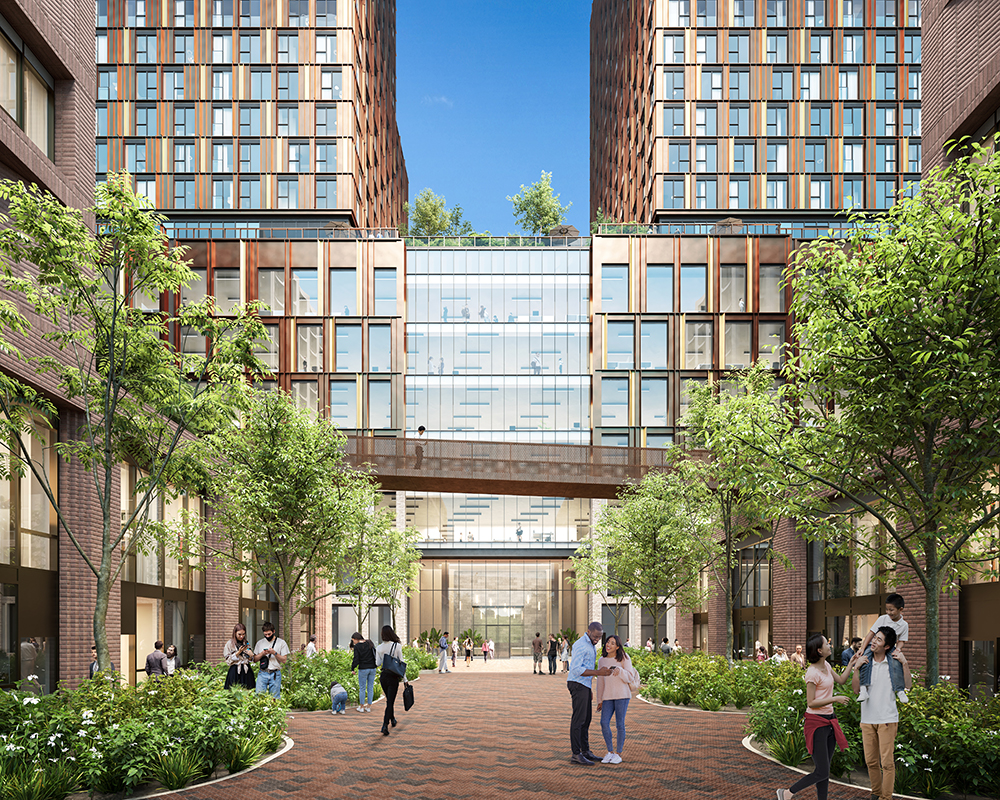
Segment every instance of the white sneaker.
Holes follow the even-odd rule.
[[[860,690],[858,699],[862,702],[868,700],[869,696],[868,687],[862,686]]]
[[[618,764],[622,763],[622,759],[620,754],[613,753],[611,759],[609,763],[614,764]]]
[[[363,706],[358,706],[356,709],[357,712],[362,713],[365,711],[365,707]]]
[[[601,763],[607,764],[609,763],[613,763],[613,759],[614,755],[612,752],[608,752],[603,759]]]
[[[907,703],[909,702],[907,694],[905,689],[898,692],[896,696],[898,701],[902,703]]]

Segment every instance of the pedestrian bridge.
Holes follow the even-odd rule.
[[[557,444],[508,443],[453,440],[352,436],[346,439],[349,458],[353,466],[369,465],[384,490],[559,496],[579,498],[615,498],[620,486],[638,483],[649,470],[666,467],[668,456],[667,449]]]

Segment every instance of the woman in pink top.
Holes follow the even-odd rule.
[[[807,703],[804,722],[806,744],[815,764],[814,772],[804,776],[789,789],[777,789],[777,800],[790,800],[795,794],[811,785],[816,785],[818,800],[825,800],[828,796],[830,765],[835,745],[846,751],[848,743],[837,721],[834,711],[834,703],[848,703],[848,697],[842,695],[834,696],[834,683],[843,684],[849,679],[858,655],[854,656],[841,674],[835,673],[826,659],[831,656],[832,650],[829,640],[821,634],[813,634],[806,642],[806,657],[810,664],[805,673]]]
[[[598,662],[598,668],[610,667],[613,673],[607,677],[598,677],[596,694],[597,710],[601,712],[601,726],[608,752],[601,763],[621,764],[625,735],[624,719],[633,687],[637,688],[640,683],[640,677],[632,665],[619,637],[613,634],[606,639],[603,655]],[[615,716],[617,735],[617,753],[614,752],[610,725],[611,715]]]

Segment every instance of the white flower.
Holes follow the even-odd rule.
[[[83,725],[95,725],[96,723],[94,720],[90,719],[85,719],[81,721],[82,726]]]
[[[92,717],[94,713],[92,710],[83,710],[82,715],[83,719],[88,719]]]
[[[17,746],[13,744],[7,744],[5,748],[7,752],[8,751],[15,751],[17,750]]]
[[[788,706],[788,710],[792,712],[795,712],[795,708],[791,706]]]
[[[38,677],[36,674],[32,674],[28,676],[27,675],[27,680],[30,681],[34,681],[38,679]]]
[[[81,737],[85,737],[88,735],[87,731],[81,729],[77,732],[77,736]]]
[[[39,734],[37,732],[30,735],[29,739],[33,740],[38,738]]]
[[[23,701],[23,705],[32,705],[37,704],[40,702],[38,698],[34,697],[26,697]]]

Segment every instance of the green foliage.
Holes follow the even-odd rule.
[[[559,636],[560,636],[564,639],[568,640],[571,646],[578,639],[580,634],[576,630],[572,628],[565,628],[559,632]]]
[[[167,789],[172,790],[179,790],[204,773],[204,764],[201,758],[184,747],[178,747],[159,754],[151,767],[151,775]]]
[[[444,632],[432,627],[429,631],[425,631],[421,632],[418,641],[424,647],[430,652],[436,652],[439,648],[439,642]]]
[[[769,753],[782,764],[793,767],[798,767],[809,755],[803,730],[788,731],[784,733],[766,741]]]
[[[513,204],[513,215],[518,226],[531,235],[546,235],[551,229],[566,221],[566,213],[573,203],[563,206],[559,203],[559,195],[553,194],[551,183],[552,173],[542,171],[540,180],[534,183],[529,187],[522,184],[519,194],[505,198]]]
[[[473,642],[473,649],[480,648],[484,639],[483,634],[471,628],[469,628],[459,634],[459,644],[463,647],[466,640],[469,639]]]
[[[265,751],[264,745],[258,738],[246,738],[232,742],[231,747],[222,753],[224,767],[231,773],[241,771],[251,766],[259,760]]]
[[[425,188],[417,196],[412,207],[407,201],[404,206],[408,219],[408,224],[401,229],[402,236],[415,237],[466,237],[476,235],[470,222],[463,219],[464,211],[457,203],[450,212],[446,207],[445,197],[436,195],[430,188]]]

